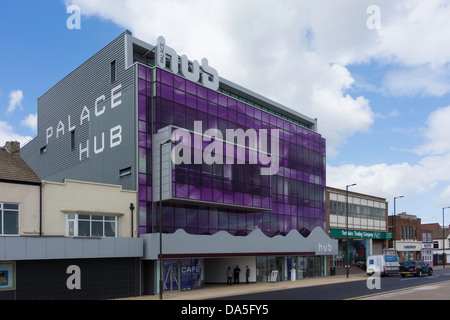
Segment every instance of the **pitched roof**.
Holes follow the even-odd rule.
[[[443,234],[442,228],[439,230],[433,230],[432,235],[432,236],[434,240],[441,239]],[[448,228],[445,228],[444,231],[444,237],[447,238],[449,237],[449,234],[450,232]]]
[[[15,182],[19,183],[40,184],[41,180],[38,176],[24,160],[20,156],[19,152],[11,152],[5,147],[0,147],[0,182]]]

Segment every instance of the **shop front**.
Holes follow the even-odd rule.
[[[306,238],[295,230],[291,231],[287,236],[268,237],[260,230],[256,229],[247,237],[237,237],[225,232],[219,232],[214,235],[191,235],[180,229],[173,234],[162,234],[163,280],[165,292],[190,290],[200,288],[207,284],[227,283],[227,269],[240,268],[240,283],[246,283],[246,267],[250,270],[249,282],[276,282],[323,276],[327,275],[327,260],[330,255],[336,255],[338,251],[338,241],[330,238],[326,234],[321,228],[317,228]],[[148,292],[158,293],[159,273],[159,236],[155,233],[142,236],[145,244],[144,257],[144,279],[148,279],[145,285]]]
[[[395,247],[398,252],[399,256],[401,262],[416,260],[422,260],[422,254],[421,256],[422,248],[422,242],[416,241],[396,241],[395,246]]]
[[[430,265],[433,266],[433,243],[423,243],[422,246],[422,257],[423,261],[424,261]]]
[[[330,237],[338,240],[338,254],[330,257],[330,266],[335,268],[338,274],[345,271],[345,266],[349,265],[351,273],[352,272],[364,271],[366,267],[366,260],[369,255],[378,254],[382,254],[383,249],[387,248],[386,243],[387,240],[392,238],[392,233],[388,232],[380,232],[356,230],[330,229]]]
[[[256,257],[257,275],[256,282],[287,281],[309,278],[321,277],[326,275],[326,256],[306,256],[295,256],[273,257]],[[271,279],[272,275],[274,275],[274,270],[276,273],[276,279]]]
[[[168,260],[164,261],[164,290],[168,292],[173,291],[183,291],[195,289],[203,287],[204,281],[204,263],[203,259],[177,259],[173,260]]]

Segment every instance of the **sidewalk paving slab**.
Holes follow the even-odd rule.
[[[285,281],[273,283],[259,283],[241,284],[229,286],[225,284],[208,284],[203,288],[194,290],[164,293],[163,296],[163,300],[199,300],[216,298],[229,297],[237,295],[248,294],[271,291],[283,290],[295,288],[315,286],[354,281],[360,281],[367,280],[367,275],[364,273],[360,273],[356,274],[350,274],[348,278],[344,275],[329,276],[314,278],[302,279],[294,281]],[[136,297],[117,299],[120,300],[160,300],[159,294],[155,295],[145,295]]]

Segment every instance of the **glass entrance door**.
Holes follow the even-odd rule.
[[[165,286],[164,290],[167,291],[179,291],[180,289],[179,283],[180,275],[179,261],[164,261],[164,286]]]

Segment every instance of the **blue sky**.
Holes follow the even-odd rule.
[[[390,202],[389,215],[393,210],[393,197],[403,195],[397,202],[397,212],[405,211],[418,216],[425,222],[442,222],[442,207],[450,205],[450,82],[450,4],[443,0],[416,1],[412,0],[387,1],[351,0],[334,1],[318,0],[279,0],[275,11],[273,1],[265,0],[170,1],[68,0],[31,1],[3,0],[0,4],[0,25],[4,31],[0,53],[0,145],[9,140],[26,141],[36,135],[37,99],[61,79],[125,30],[129,29],[139,39],[152,43],[162,34],[170,47],[192,59],[200,60],[205,56],[221,76],[318,120],[320,133],[327,139],[327,185],[344,189],[346,185],[357,183],[351,190],[384,198]],[[81,29],[67,29],[66,21],[71,15],[65,9],[73,3],[81,9]],[[378,11],[369,10],[373,4]]]

